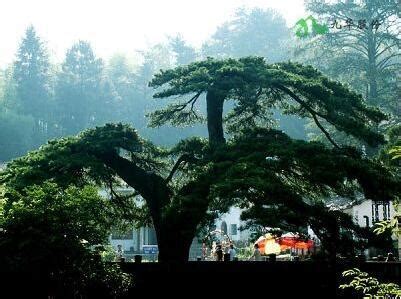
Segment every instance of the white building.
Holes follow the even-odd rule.
[[[355,223],[362,227],[372,227],[375,223],[380,221],[392,219],[395,215],[395,210],[392,202],[383,202],[368,200],[366,200],[359,203],[351,205],[345,209],[344,208],[344,212],[352,216]]]
[[[354,222],[358,224],[362,227],[372,227],[375,223],[379,221],[392,219],[397,214],[391,202],[382,202],[369,200],[365,200],[361,197],[356,201],[350,203],[349,199],[339,197],[333,199],[328,208],[339,209],[353,217]],[[132,256],[136,254],[146,254],[144,248],[148,249],[148,245],[157,245],[157,240],[155,230],[151,227],[142,227],[138,229],[131,229],[124,233],[112,233],[109,238],[110,243],[116,251],[118,245],[121,245],[123,250],[127,256]],[[239,230],[244,223],[240,219],[241,209],[236,207],[231,207],[228,213],[221,215],[215,222],[215,229],[220,231],[234,242],[242,241],[247,242],[250,236],[249,230]],[[201,255],[201,242],[195,238],[191,246],[190,253],[190,259],[194,260]],[[398,237],[398,244],[399,256],[401,256],[401,237]],[[120,193],[125,194],[133,191],[128,188],[119,190]],[[309,235],[314,236],[312,231],[308,229]],[[103,195],[106,195],[103,190]]]
[[[124,232],[116,231],[111,233],[109,237],[109,242],[117,253],[118,246],[120,244],[125,256],[130,258],[137,254],[145,254],[144,246],[153,245],[157,245],[157,241],[156,234],[154,228],[145,226],[147,227],[135,228],[131,228]],[[119,195],[124,196],[130,195],[133,190],[127,186],[126,188],[118,188],[116,191]],[[100,193],[103,196],[110,197],[109,193],[104,190],[100,191]],[[135,197],[139,205],[143,204],[140,197]],[[153,259],[156,257],[153,255],[149,258]]]
[[[157,245],[157,240],[154,228],[150,227],[142,227],[138,229],[133,228],[123,233],[118,232],[112,233],[109,237],[109,242],[117,252],[118,245],[121,245],[125,256],[131,258],[137,254],[144,255],[149,245]],[[247,241],[249,237],[249,231],[242,231],[239,229],[242,224],[240,217],[241,211],[239,208],[231,207],[228,213],[224,214],[216,220],[215,225],[216,229],[221,231],[225,234],[233,241]],[[194,260],[201,255],[201,243],[195,237],[190,249],[190,260]],[[155,259],[156,255],[149,255],[149,258]]]
[[[236,207],[231,207],[227,213],[221,215],[215,222],[215,228],[211,231],[220,231],[224,235],[230,239],[230,241],[237,242],[242,241],[247,243],[251,233],[247,230],[239,230],[244,223],[240,219],[241,209]],[[190,260],[195,260],[202,255],[201,241],[194,237],[190,250],[189,257]]]
[[[346,207],[343,211],[353,217],[355,223],[362,227],[372,227],[377,222],[386,220],[390,220],[398,216],[395,208],[393,202],[375,201],[369,200],[365,200]],[[393,235],[393,239],[398,242],[398,252],[400,258],[401,256],[401,237],[400,233]]]
[[[154,229],[150,227],[142,227],[138,229],[130,229],[126,232],[122,234],[117,232],[113,233],[109,236],[109,241],[115,250],[117,250],[117,246],[120,245],[122,246],[122,249],[127,256],[138,254],[144,254],[144,245],[157,245],[157,241],[156,234]]]
[[[228,213],[223,214],[220,218],[215,221],[216,229],[220,229],[223,233],[227,234],[229,238],[233,241],[244,241],[248,240],[250,234],[248,230],[240,230],[240,228],[244,223],[240,219],[241,212],[242,212],[240,208],[235,207],[231,207]]]

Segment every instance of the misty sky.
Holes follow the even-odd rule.
[[[27,26],[31,24],[35,26],[39,34],[46,42],[51,54],[58,59],[62,58],[66,49],[79,39],[91,41],[97,55],[106,58],[112,54],[124,52],[129,54],[164,40],[167,35],[174,35],[179,33],[194,46],[198,46],[212,34],[218,25],[230,18],[238,7],[271,7],[277,9],[286,19],[288,24],[292,26],[296,20],[304,16],[303,0],[144,0],[8,0],[0,0],[0,66],[4,66],[12,61],[21,38]]]

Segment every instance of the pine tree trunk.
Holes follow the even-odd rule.
[[[368,44],[367,42],[368,50],[368,65],[367,74],[369,87],[369,91],[368,96],[369,104],[378,104],[377,101],[378,94],[377,91],[377,76],[378,70],[377,72],[376,55],[376,38],[373,33],[373,31],[370,27],[368,35]]]
[[[225,96],[226,95],[214,90],[209,90],[206,97],[207,107],[207,123],[209,136],[209,140],[210,144],[215,145],[226,143],[225,142],[223,127],[223,107]]]
[[[190,244],[192,243],[180,243],[183,245],[178,248],[176,248],[169,246],[172,245],[177,244],[176,242],[182,240],[176,240],[175,242],[171,242],[165,243],[166,247],[163,247],[163,245],[159,245],[161,249],[158,256],[158,262],[164,263],[162,262],[184,263],[188,261],[189,260],[189,256]]]
[[[158,247],[159,251],[158,262],[178,262],[180,263],[188,261],[189,257],[189,253],[190,247],[194,236],[186,236],[180,233],[181,228],[177,227],[175,231],[170,231],[162,229],[158,235]]]

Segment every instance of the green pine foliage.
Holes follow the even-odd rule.
[[[159,87],[163,85],[168,87],[154,94],[156,98],[162,98],[174,96],[193,95],[187,100],[170,104],[165,108],[151,113],[151,125],[158,126],[169,122],[174,125],[183,124],[192,124],[205,118],[196,110],[196,104],[202,93],[206,93],[217,88],[225,100],[235,100],[235,105],[228,117],[231,127],[238,128],[256,125],[258,118],[262,124],[268,122],[269,110],[276,108],[282,108],[284,113],[297,115],[310,118],[319,126],[321,121],[327,122],[338,130],[363,140],[372,146],[376,146],[384,142],[383,137],[372,129],[374,125],[386,119],[385,115],[377,109],[367,106],[361,95],[349,90],[343,84],[330,80],[321,73],[312,67],[293,63],[287,63],[267,64],[263,58],[257,57],[245,57],[247,58],[219,60],[211,58],[172,70],[162,71],[151,81],[150,86]]]

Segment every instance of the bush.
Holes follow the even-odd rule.
[[[115,265],[107,265],[101,260],[102,248],[97,245],[106,243],[108,232],[112,224],[113,212],[109,201],[99,196],[95,187],[87,186],[82,188],[70,187],[64,190],[52,183],[45,183],[42,187],[36,186],[26,189],[22,192],[10,191],[4,196],[1,202],[0,224],[3,229],[0,239],[1,272],[8,273],[13,277],[25,276],[25,280],[34,280],[33,286],[39,291],[48,295],[66,297],[87,296],[94,291],[113,296],[118,293],[126,291],[131,283],[131,278],[125,274]]]
[[[351,289],[355,293],[360,295],[364,295],[364,299],[367,296],[379,296],[381,297],[386,296],[390,296],[392,298],[398,298],[398,296],[401,296],[401,290],[400,286],[394,283],[381,283],[375,278],[368,275],[370,274],[363,272],[356,268],[354,268],[343,272],[343,276],[351,280],[348,284],[342,284],[339,289]]]

